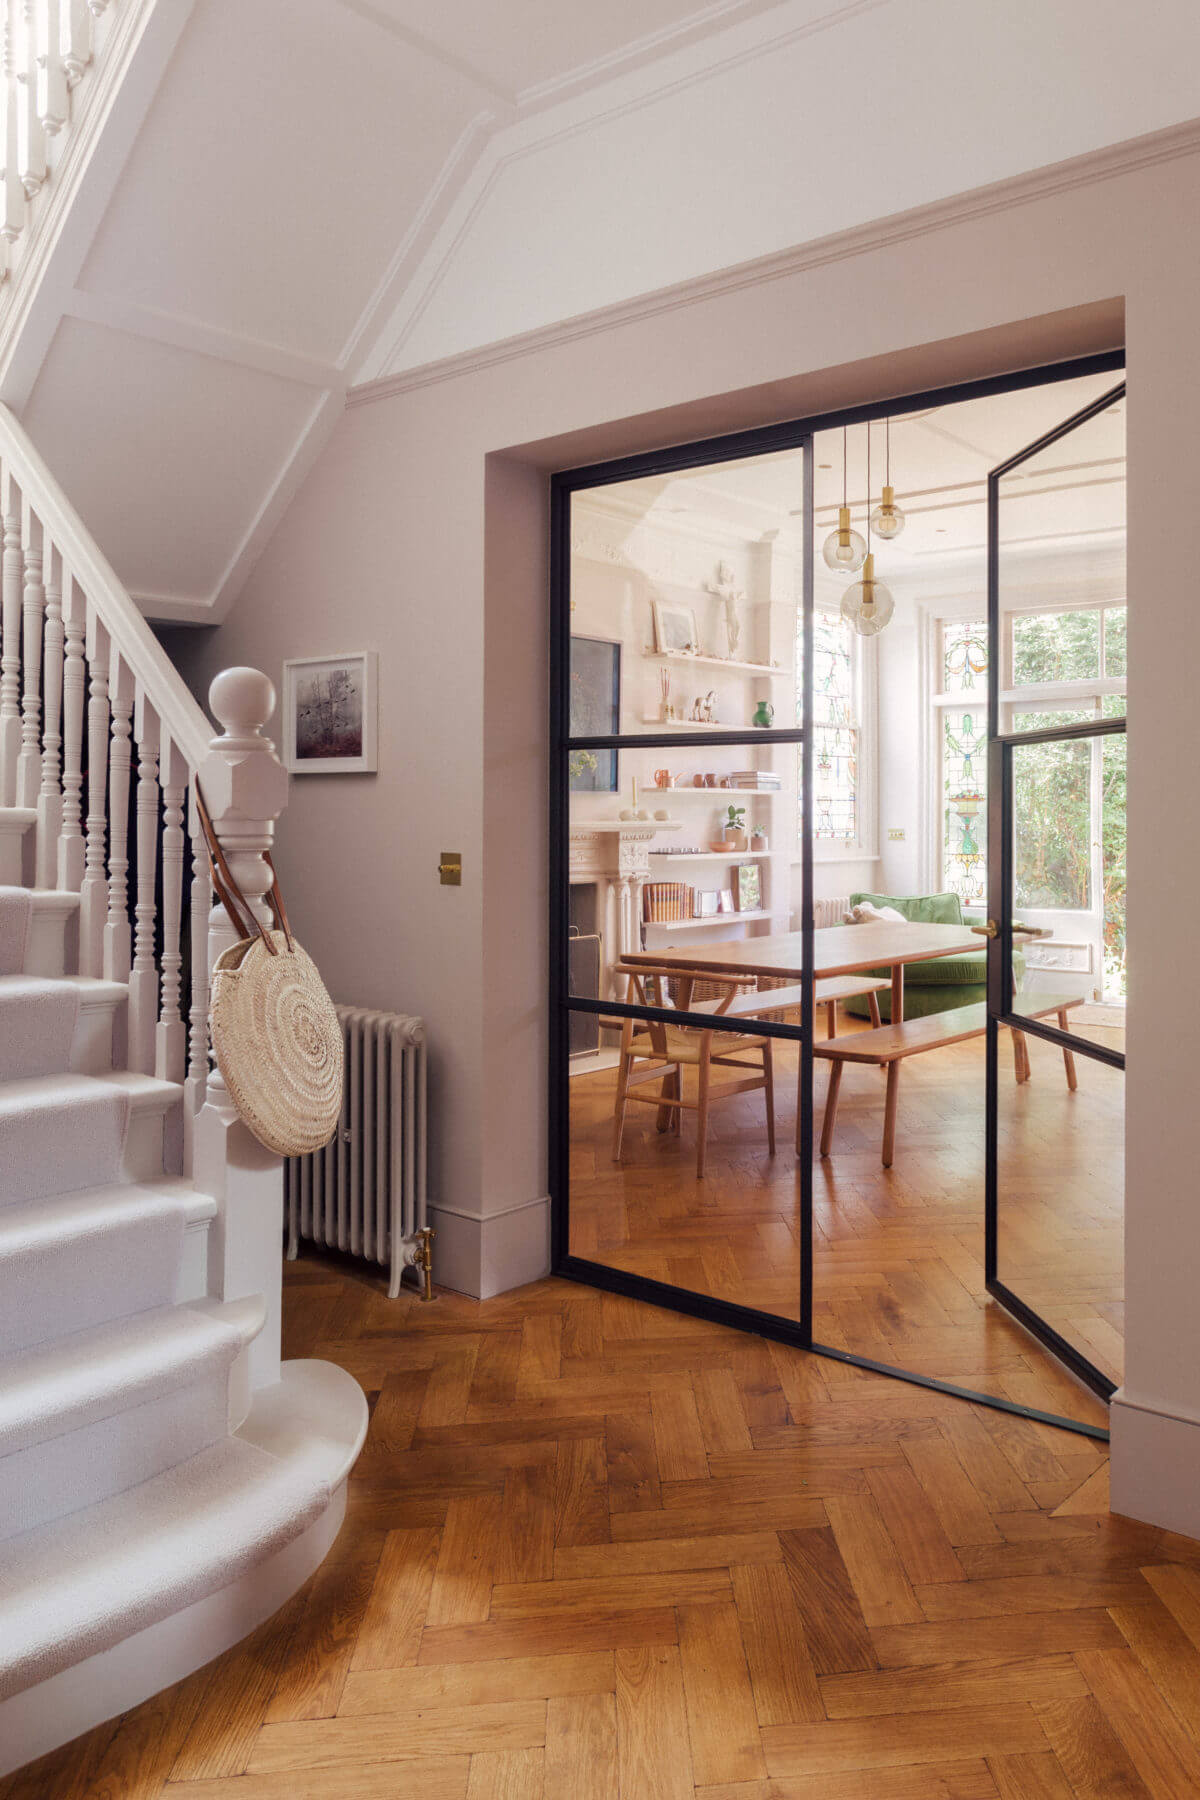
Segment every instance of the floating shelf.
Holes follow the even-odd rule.
[[[676,652],[660,652],[648,648],[643,654],[649,660],[658,660],[680,665],[716,668],[734,672],[749,673],[765,677],[791,677],[791,670],[754,662],[733,660],[705,654],[688,655]]]
[[[782,854],[782,852],[773,852],[769,851],[753,851],[691,852],[683,851],[661,852],[650,851],[650,856],[653,863],[672,862],[717,862],[734,863],[747,861],[766,860],[773,854]]]
[[[674,797],[683,795],[704,797],[722,801],[736,795],[747,797],[778,797],[787,791],[782,788],[716,788],[683,786],[666,789],[653,789],[655,793]],[[647,786],[646,793],[651,791]]]
[[[762,909],[740,912],[722,913],[671,921],[642,920],[644,925],[667,930],[689,929],[703,926],[724,925],[764,919],[772,916],[768,910]]]
[[[642,722],[666,731],[674,730],[692,732],[700,731],[743,732],[749,733],[767,728],[718,722],[679,720],[664,720],[660,717],[649,715],[643,715]]]

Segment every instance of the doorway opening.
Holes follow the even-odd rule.
[[[826,1385],[883,1372],[1103,1438],[1106,1399],[1120,1378],[1123,1144],[1125,597],[1123,360],[1114,354],[564,473],[552,483],[551,1164],[556,1272],[815,1350]],[[863,596],[895,605],[882,629],[856,629]],[[899,533],[881,509],[885,474],[904,515]],[[587,990],[580,983],[582,922],[587,925]]]

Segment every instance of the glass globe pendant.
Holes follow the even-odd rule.
[[[874,555],[868,552],[865,558],[861,579],[850,586],[841,598],[841,614],[859,634],[866,636],[875,635],[886,627],[894,613],[894,598],[885,583],[876,577]]]
[[[890,481],[890,418],[886,423],[886,480],[882,490],[881,503],[870,513],[870,525],[876,535],[887,541],[896,539],[904,529],[905,513],[895,504],[894,489]]]
[[[837,574],[847,575],[855,573],[862,567],[866,553],[866,544],[861,534],[851,527],[849,506],[841,506],[839,510],[839,523],[837,528],[829,534],[823,547],[823,556],[826,566]]]
[[[847,497],[847,428],[843,427],[843,501],[838,513],[838,527],[828,535],[823,547],[823,556],[826,566],[835,573],[845,575],[856,573],[862,566],[867,552],[867,545],[862,536],[851,527],[851,515]]]
[[[893,486],[885,485],[882,490],[881,502],[872,512],[871,523],[874,533],[885,540],[892,540],[899,536],[905,526],[905,514],[895,503]]]

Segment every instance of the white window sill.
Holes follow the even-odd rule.
[[[813,860],[815,866],[826,864],[851,863],[874,863],[881,860],[877,852],[861,848],[834,846],[827,847],[814,845]],[[802,858],[797,854],[792,857],[793,866],[799,866]]]

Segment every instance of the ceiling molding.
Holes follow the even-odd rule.
[[[390,297],[392,320],[363,364],[385,378],[435,297],[446,274],[503,172],[526,157],[664,100],[866,14],[893,4],[893,0],[843,0],[842,4],[797,25],[770,19],[784,9],[777,5],[735,18],[731,12],[718,30],[681,47],[665,48],[627,70],[599,75],[593,85],[538,112],[525,112],[514,123],[492,130],[479,155],[446,208],[444,220],[407,284],[394,286]],[[675,74],[665,80],[662,65],[669,55],[674,58]]]
[[[364,405],[439,383],[738,291],[867,254],[978,219],[1200,152],[1199,120],[1131,140],[818,239],[719,271],[450,356],[350,386],[347,407]]]

